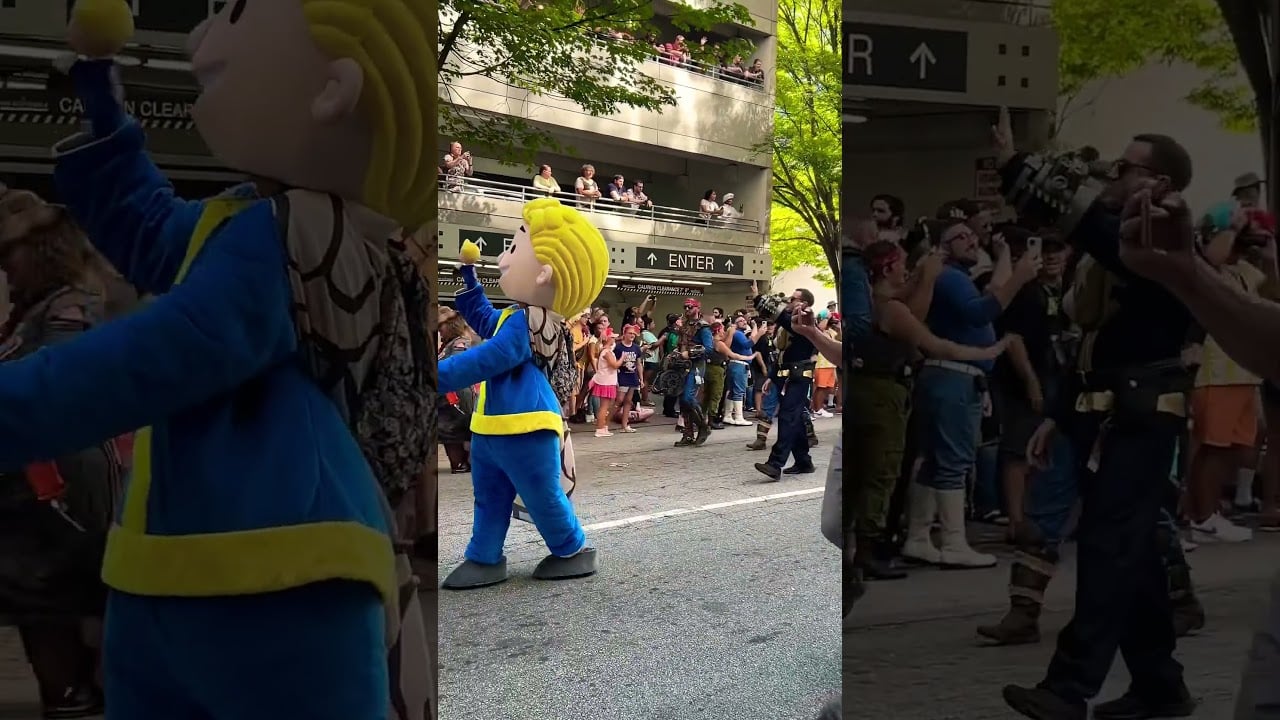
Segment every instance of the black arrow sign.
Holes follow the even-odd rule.
[[[642,247],[636,247],[636,268],[644,270],[657,270],[668,272],[715,274],[740,276],[744,275],[742,255],[732,255]]]
[[[513,236],[495,232],[460,230],[459,235],[459,251],[462,243],[468,239],[480,247],[481,255],[487,257],[498,257],[510,246]]]
[[[964,93],[967,89],[968,34],[960,31],[854,22],[846,22],[843,26],[845,40],[843,78],[844,84]]]

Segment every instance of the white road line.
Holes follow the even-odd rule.
[[[715,503],[693,508],[681,508],[597,523],[584,526],[585,531],[595,531],[609,529],[641,523],[658,519],[736,506],[760,503],[769,501],[815,494],[824,492],[825,487],[817,487],[762,496]]]

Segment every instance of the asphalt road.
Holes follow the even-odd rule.
[[[995,621],[1003,613],[1008,570],[1007,557],[997,569],[970,571],[919,571],[906,580],[873,584],[857,608],[855,621],[844,633],[843,686],[847,718],[909,720],[1012,720],[1020,716],[1007,709],[1000,697],[1001,686],[1008,683],[1033,685],[1042,678],[1058,632],[1070,617],[1074,584],[1074,557],[1068,557],[1067,567],[1051,585],[1040,645],[1009,648],[980,647],[976,641],[975,625]],[[1204,720],[1230,720],[1240,675],[1254,627],[1265,605],[1270,578],[1280,567],[1280,536],[1261,534],[1251,544],[1203,546],[1190,555],[1194,581],[1209,618],[1205,630],[1179,642],[1177,658],[1183,663],[1188,687],[1202,702],[1195,716]],[[1099,700],[1110,699],[1124,692],[1129,682],[1122,659],[1117,658]]]
[[[531,526],[516,523],[506,545],[512,580],[498,587],[462,592],[442,591],[439,598],[441,638],[441,716],[447,720],[515,720],[532,717],[571,720],[808,720],[839,685],[839,553],[819,535],[819,511],[826,467],[840,420],[818,420],[822,446],[813,453],[820,472],[767,485],[750,465],[765,456],[743,448],[754,434],[750,427],[717,431],[704,448],[674,449],[671,426],[647,428],[635,434],[598,439],[585,432],[574,434],[580,480],[574,501],[600,552],[602,571],[592,578],[548,584],[528,578],[546,550]],[[441,476],[440,551],[442,577],[461,559],[471,523],[471,492],[467,476]]]

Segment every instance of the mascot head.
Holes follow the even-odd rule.
[[[219,14],[202,24],[190,36],[189,49],[201,94],[192,112],[198,129],[215,156],[230,167],[286,186],[328,192],[362,204],[408,228],[415,230],[436,214],[435,122],[437,97],[435,59],[437,17],[427,12],[427,4],[410,0],[230,0]]]
[[[546,308],[564,317],[573,315],[592,302],[603,289],[609,266],[608,250],[602,235],[581,212],[554,199],[546,198],[527,202],[522,211],[523,221],[510,246],[499,258],[500,286],[508,298],[527,305]]]

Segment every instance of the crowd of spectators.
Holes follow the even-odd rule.
[[[601,207],[616,213],[637,213],[642,210],[653,210],[655,205],[647,190],[645,181],[637,179],[629,182],[623,174],[614,174],[606,184],[598,180],[596,168],[590,163],[583,164],[571,187],[560,184],[551,165],[539,164],[537,173],[531,178],[530,186],[537,191],[575,203],[581,208],[591,210]],[[453,141],[439,168],[443,190],[451,192],[463,192],[475,171],[470,151],[464,151],[461,142]],[[737,204],[735,193],[729,192],[720,197],[715,189],[707,189],[697,209],[699,219],[711,226],[732,226],[744,217],[741,206]]]
[[[741,54],[730,55],[716,46],[705,35],[699,40],[697,54],[710,58],[710,62],[699,60],[684,35],[678,33],[673,40],[664,41],[654,35],[644,41],[652,48],[655,58],[662,63],[739,84],[756,87],[763,86],[765,70],[762,59],[756,58],[748,65]],[[601,30],[598,34],[607,41],[638,42],[634,36],[622,30]]]

